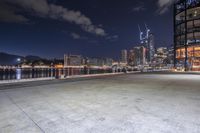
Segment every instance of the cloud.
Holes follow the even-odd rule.
[[[106,37],[106,39],[112,42],[116,41],[120,38],[119,37],[118,35],[114,35]]]
[[[88,37],[84,36],[81,36],[80,34],[73,32],[69,35],[74,39],[77,40],[88,40]]]
[[[79,34],[75,33],[71,33],[71,35],[73,38],[74,39],[80,39],[81,37]]]
[[[136,12],[143,11],[146,9],[144,6],[136,6],[138,7],[134,7],[132,11]]]
[[[143,2],[139,2],[132,10],[134,12],[138,12],[146,10],[145,6]]]
[[[173,4],[175,0],[158,0],[157,4],[158,6],[158,8],[157,13],[161,15],[167,12]]]
[[[16,10],[16,9],[7,5],[2,2],[0,2],[0,11],[1,9],[0,14],[0,21],[7,22],[23,23],[24,23],[28,21],[28,19],[23,16],[24,15],[16,14],[14,10]]]
[[[87,17],[79,11],[69,10],[68,9],[58,5],[48,3],[48,1],[46,0],[2,0],[2,2],[3,6],[0,6],[1,11],[0,16],[0,21],[19,22],[27,22],[29,19],[24,16],[23,13],[23,12],[28,13],[33,16],[45,18],[49,18],[62,21],[73,23],[80,26],[83,30],[90,33],[95,34],[99,36],[106,36],[106,34],[105,30],[101,27],[96,26],[92,23],[91,19]]]

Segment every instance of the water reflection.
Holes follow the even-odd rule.
[[[19,80],[21,79],[21,70],[22,69],[18,68],[16,70],[16,79]]]
[[[16,79],[18,80],[23,79],[40,78],[46,78],[51,77],[60,78],[61,76],[64,77],[75,75],[95,74],[108,73],[112,73],[112,68],[107,69],[91,68],[86,67],[74,68],[71,67],[67,68],[11,68],[7,67],[5,68],[0,68],[0,80],[11,80]]]

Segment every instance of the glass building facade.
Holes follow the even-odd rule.
[[[200,0],[177,0],[174,5],[174,45],[175,53],[175,67],[184,68],[186,72],[187,71],[200,71]]]

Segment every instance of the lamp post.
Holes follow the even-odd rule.
[[[17,62],[18,68],[20,67],[21,59],[22,58],[17,58]]]

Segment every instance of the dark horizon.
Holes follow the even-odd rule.
[[[69,1],[59,0],[37,0],[39,1],[30,0],[29,3],[24,0],[0,0],[0,7],[1,11],[0,16],[0,52],[5,52],[11,54],[15,54],[24,56],[31,55],[39,56],[45,58],[63,58],[64,53],[78,54],[80,55],[92,57],[108,57],[118,59],[120,54],[120,49],[129,49],[139,44],[139,36],[138,23],[144,31],[146,23],[155,36],[156,43],[156,47],[172,45],[173,35],[173,16],[172,5],[173,1],[166,2],[165,0],[148,0],[150,1],[138,0],[134,1],[130,0],[123,1],[89,0],[83,2],[80,0]]]

